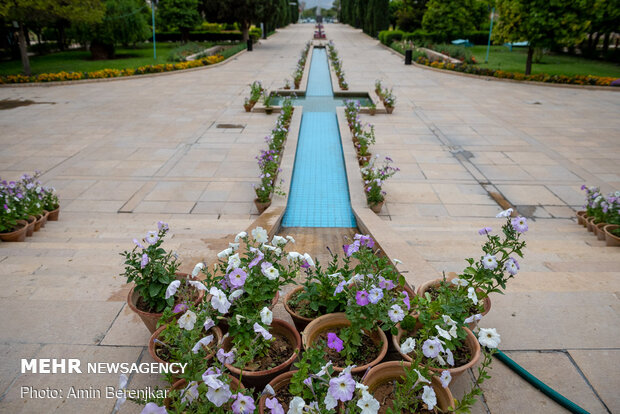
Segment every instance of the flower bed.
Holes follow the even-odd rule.
[[[106,69],[90,72],[71,72],[45,73],[37,75],[28,76],[22,75],[12,75],[0,76],[0,84],[30,83],[35,82],[53,82],[68,81],[90,79],[97,79],[121,77],[174,71],[210,65],[224,61],[223,55],[214,55],[197,60],[186,62],[141,66],[134,69]]]
[[[304,48],[301,53],[300,57],[297,63],[296,68],[293,74],[293,80],[295,89],[299,89],[303,75],[309,51],[312,44],[311,42],[307,42]],[[284,89],[290,89],[290,84],[288,79],[286,79]]]
[[[342,68],[342,63],[341,59],[339,59],[337,50],[336,49],[334,43],[330,40],[327,45],[328,52],[328,56],[330,61],[338,80],[339,86],[341,90],[348,90],[348,84],[345,79],[344,71]]]
[[[584,185],[580,188],[586,192],[586,200],[583,211],[577,212],[578,222],[596,235],[599,240],[605,240],[608,246],[620,246],[620,191],[611,192],[606,196],[601,192],[599,187],[588,187]]]

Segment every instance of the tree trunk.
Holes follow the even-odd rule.
[[[605,34],[603,48],[603,54],[605,54],[608,52],[609,44],[611,34],[612,33],[608,32],[606,33]]]
[[[181,41],[184,45],[185,44],[189,42],[189,29],[187,28],[180,28],[181,34]]]
[[[526,61],[525,75],[530,75],[531,73],[532,61],[534,49],[532,45],[531,44],[528,48],[527,60]]]
[[[18,36],[21,58],[23,67],[23,71],[26,76],[31,76],[31,71],[30,64],[28,55],[26,39],[22,23],[19,23]]]
[[[240,23],[240,25],[242,33],[242,38],[244,42],[248,40],[249,38],[249,22],[244,21]]]

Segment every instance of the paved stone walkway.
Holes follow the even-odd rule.
[[[276,117],[243,112],[242,103],[252,81],[260,78],[269,88],[281,87],[294,70],[297,57],[314,29],[309,25],[294,25],[280,31],[255,49],[217,68],[157,77],[77,85],[29,88],[0,88],[0,99],[30,99],[41,104],[0,111],[0,177],[9,179],[40,168],[44,182],[58,188],[63,208],[60,222],[51,223],[24,244],[0,243],[0,313],[0,412],[111,412],[115,400],[20,400],[20,386],[67,388],[77,383],[97,388],[117,384],[117,375],[19,375],[19,358],[78,357],[85,361],[151,361],[145,349],[149,334],[126,306],[119,252],[131,246],[131,239],[147,232],[161,219],[171,224],[173,236],[167,244],[185,257],[210,259],[230,235],[248,226],[255,215],[251,185],[259,174],[254,159]],[[393,89],[398,100],[394,115],[365,116],[363,120],[377,124],[376,153],[391,155],[402,170],[387,186],[388,198],[381,216],[396,231],[438,271],[460,271],[467,257],[480,255],[478,229],[484,225],[499,226],[494,216],[500,209],[489,193],[498,193],[531,219],[522,271],[503,296],[493,297],[493,309],[481,325],[497,327],[502,336],[501,349],[544,381],[592,413],[619,412],[620,356],[619,302],[620,249],[607,247],[573,222],[574,209],[582,204],[581,183],[600,185],[606,191],[620,188],[620,93],[570,89],[472,79],[403,65],[402,60],[356,29],[327,24],[327,36],[337,44],[351,90],[371,90],[377,78]],[[565,412],[496,361],[476,413]],[[130,388],[159,383],[157,376],[133,375]],[[139,412],[138,408],[128,403],[122,412]],[[467,387],[467,376],[456,386]]]

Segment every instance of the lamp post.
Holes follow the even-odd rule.
[[[158,0],[151,0],[152,18],[153,38],[153,52],[154,60],[156,60],[157,59],[156,54],[156,46],[155,25],[155,5],[157,4]]]
[[[490,17],[491,19],[490,28],[488,40],[486,55],[485,59],[485,63],[488,63],[489,54],[490,50],[490,46],[492,33],[493,25],[494,12],[494,8],[492,8],[491,16]]]

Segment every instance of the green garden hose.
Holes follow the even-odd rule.
[[[588,411],[580,407],[542,382],[502,352],[498,350],[494,355],[512,370],[528,382],[547,396],[559,404],[573,413],[582,414],[589,414]]]

